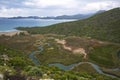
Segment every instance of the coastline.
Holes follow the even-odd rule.
[[[12,31],[0,31],[0,36],[4,35],[5,36],[10,36],[19,35],[21,33],[25,33],[23,34],[28,35],[28,32],[27,31],[23,31],[16,30]]]

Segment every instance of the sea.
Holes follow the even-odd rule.
[[[76,20],[70,19],[71,20],[66,19],[68,20],[63,19],[59,20],[51,19],[0,19],[0,32],[5,32],[16,31],[16,29],[14,28],[19,27],[37,27],[35,26],[44,27],[50,25],[51,25],[64,22],[74,21]]]

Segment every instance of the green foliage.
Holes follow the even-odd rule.
[[[27,75],[32,76],[42,76],[42,73],[40,68],[36,67],[28,66],[25,71],[26,73],[27,71]]]
[[[17,68],[21,68],[22,69],[26,66],[28,65],[27,62],[24,61],[26,60],[20,57],[15,57],[9,60],[9,65],[14,67],[16,69]]]
[[[81,20],[70,22],[62,23],[53,25],[46,27],[38,27],[28,28],[24,28],[20,27],[16,29],[25,30],[32,34],[38,34],[38,33],[42,34],[46,34],[50,33],[55,34],[60,34],[68,36],[71,35],[86,37],[90,37],[102,40],[115,42],[120,43],[120,9],[118,8],[116,8],[102,13],[101,14],[97,14],[87,19]]]
[[[120,48],[119,46],[109,45],[105,46],[102,46],[94,48],[89,54],[89,58],[96,63],[102,66],[107,67],[113,67],[120,66],[120,60],[117,56],[117,53]]]
[[[7,69],[11,70],[14,72],[16,68],[21,68],[20,75],[22,74],[28,77],[30,76],[34,76],[34,78],[40,78],[38,77],[45,78],[52,78],[56,80],[104,80],[118,80],[114,78],[113,78],[103,75],[95,73],[92,69],[89,65],[85,65],[79,66],[73,71],[65,71],[55,67],[42,66],[43,64],[56,63],[54,62],[62,63],[66,65],[82,61],[83,60],[81,55],[78,55],[72,54],[69,51],[65,50],[59,45],[51,41],[51,46],[44,46],[44,51],[37,55],[36,56],[40,61],[42,65],[40,66],[33,66],[32,62],[31,61],[28,57],[29,56],[19,51],[12,49],[13,48],[20,50],[33,50],[37,48],[29,47],[29,46],[33,45],[33,44],[36,39],[36,38],[30,37],[26,36],[22,33],[21,32],[21,36],[15,36],[11,37],[5,36],[4,35],[0,37],[2,39],[0,40],[1,44],[4,44],[10,46],[11,48],[1,45],[0,46],[0,71],[3,72]],[[74,36],[89,37],[107,41],[110,41],[120,43],[120,17],[120,9],[118,8],[99,14],[95,15],[87,19],[70,22],[62,23],[53,25],[46,27],[23,28],[19,28],[17,29],[24,30],[25,30],[32,34],[39,34],[37,33],[44,34],[48,34],[50,33],[55,34],[59,34],[67,36]],[[115,45],[105,45],[101,46],[94,47],[90,49],[88,56],[88,60],[93,62],[103,67],[110,67],[108,68],[120,67],[120,60],[117,56],[117,53],[120,49],[120,47]],[[74,41],[73,39],[68,39],[66,40],[70,43],[67,45],[72,45],[81,47],[86,48],[91,47],[88,41],[87,43],[84,40],[76,44],[77,40]],[[89,71],[93,71],[92,73],[87,72]],[[6,62],[6,66],[2,66],[5,64]],[[82,71],[78,69],[82,69],[84,71]],[[82,43],[86,43],[86,44],[85,45]],[[9,41],[10,39],[10,42],[6,42]],[[59,37],[62,38],[64,37]],[[27,41],[22,41],[25,40]],[[32,51],[27,51],[30,52]],[[90,67],[85,67],[88,66]]]
[[[0,44],[9,47],[9,48],[12,48],[20,52],[25,52],[25,54],[26,54],[34,49],[34,46],[31,45],[31,43],[33,43],[36,39],[36,38],[29,35],[24,36],[24,35],[16,35],[11,37],[10,36],[0,36]],[[26,55],[25,55],[26,56]]]
[[[71,53],[71,52],[65,50],[59,45],[58,47],[58,44],[54,44],[56,43],[52,44],[49,46],[44,46],[44,50],[39,54],[35,57],[37,57],[37,59],[39,59],[41,64],[57,63],[61,63],[67,65],[74,63],[76,63],[82,61],[82,59],[83,59],[81,55],[77,54],[79,55],[75,54],[77,55]]]
[[[0,46],[0,55],[7,55],[9,57],[22,56],[24,54],[22,53],[21,52],[11,48],[1,45]]]
[[[72,70],[78,72],[86,72],[92,74],[94,74],[98,72],[90,65],[92,64],[85,63],[74,67]]]
[[[109,77],[107,76],[102,75],[98,74],[92,74],[80,72],[70,71],[64,71],[56,67],[41,66],[36,67],[32,66],[28,68],[30,69],[26,70],[29,72],[29,70],[35,68],[39,71],[39,69],[42,74],[43,75],[39,78],[44,78],[44,74],[46,74],[49,78],[50,79],[51,78],[57,80],[95,80],[93,79],[98,80],[117,80],[119,79]],[[33,69],[32,71],[34,72]]]
[[[18,68],[16,67],[21,68],[23,69],[25,66],[29,65],[32,65],[33,64],[31,60],[26,56],[28,55],[26,55],[21,52],[11,48],[1,45],[0,46],[0,65],[4,65],[5,64],[11,67]]]

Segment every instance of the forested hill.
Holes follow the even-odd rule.
[[[89,18],[82,20],[75,21],[71,22],[67,22],[53,25],[45,27],[41,27],[25,28],[19,28],[21,27],[17,28],[20,30],[24,30],[29,31],[27,32],[34,34],[32,33],[37,34],[35,33],[45,34],[52,33],[57,34],[68,35],[66,36],[72,35],[84,37],[89,37],[98,39],[108,41],[119,43],[120,43],[120,8],[116,8],[99,14],[97,14]]]

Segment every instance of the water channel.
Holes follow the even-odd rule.
[[[76,63],[69,65],[67,65],[67,66],[60,63],[56,63],[48,64],[48,66],[54,66],[58,67],[63,70],[70,70],[74,68],[75,66],[80,65],[87,63],[91,65],[99,74],[101,74],[112,77],[117,78],[119,78],[115,76],[110,74],[105,73],[101,70],[99,66],[93,63],[89,62],[78,62],[80,63]],[[38,47],[39,51],[33,51],[29,56],[30,60],[31,58],[32,60],[36,65],[40,65],[40,64],[39,60],[35,57],[36,54],[40,54],[44,49],[43,46],[40,46]],[[109,69],[114,71],[117,70],[118,70],[118,68],[114,69]],[[49,42],[48,45],[49,46],[50,46]]]

